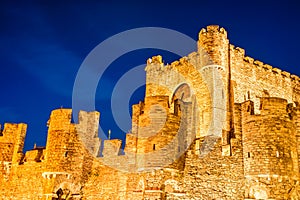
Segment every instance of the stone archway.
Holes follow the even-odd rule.
[[[172,104],[175,100],[180,99],[182,101],[186,102],[191,101],[191,91],[190,86],[186,83],[182,83],[182,84],[178,86],[174,92],[172,97],[171,102]]]
[[[174,114],[178,116],[179,114],[180,116],[181,109],[181,105],[179,105],[183,102],[190,102],[191,100],[191,95],[192,97],[190,86],[188,84],[184,83],[183,83],[177,87],[173,94],[171,101],[171,105],[173,109]]]

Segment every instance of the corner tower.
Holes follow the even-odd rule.
[[[198,53],[200,54],[201,66],[212,65],[218,65],[222,66],[226,68],[228,67],[229,55],[229,41],[227,37],[227,33],[225,29],[221,28],[217,25],[211,25],[204,28],[199,32],[199,39],[197,44],[198,48]]]
[[[261,115],[254,115],[254,103],[251,101],[247,101],[242,104],[242,124],[243,140],[244,174],[246,179],[245,184],[246,193],[245,197],[249,199],[294,199],[294,193],[299,181],[299,175],[298,160],[295,125],[287,111],[287,100],[275,97],[266,97],[260,99],[260,105]]]
[[[211,25],[204,28],[200,31],[198,43],[199,65],[202,76],[205,77],[206,83],[209,88],[213,104],[212,108],[213,116],[214,130],[211,130],[215,135],[222,136],[223,145],[227,145],[230,144],[230,139],[234,137],[234,130],[233,113],[234,105],[233,92],[231,80],[230,55],[230,48],[229,41],[227,37],[227,33],[225,29],[215,25]],[[225,116],[221,119],[220,116]]]

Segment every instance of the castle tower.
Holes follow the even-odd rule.
[[[166,164],[172,163],[175,159],[177,154],[178,148],[178,143],[177,134],[179,129],[180,123],[180,116],[169,112],[168,96],[154,96],[145,98],[145,105],[139,117],[137,137],[137,152],[138,160],[137,162],[138,168],[146,169],[149,168],[162,167]]]
[[[27,125],[22,123],[18,124],[16,124],[6,123],[3,130],[1,130],[0,141],[0,166],[1,174],[5,177],[7,178],[9,174],[12,167],[19,164],[23,156],[23,152],[24,142],[26,134]]]
[[[243,143],[244,170],[246,191],[245,198],[250,199],[289,199],[293,196],[292,192],[295,188],[299,180],[298,157],[296,139],[295,126],[287,112],[287,101],[280,98],[270,97],[260,98],[261,115],[254,115],[254,105],[252,101],[247,101],[242,104],[242,121]]]
[[[158,55],[159,56],[152,56],[154,57],[148,59],[147,61],[146,72],[146,92],[145,96],[151,96],[162,95],[169,96],[171,91],[168,90],[167,85],[163,86],[165,85],[160,81],[164,81],[165,80],[161,80],[161,75],[162,77],[165,73],[165,66],[162,59],[162,56]]]
[[[225,29],[220,27],[216,25],[211,25],[204,28],[199,32],[198,48],[198,52],[200,55],[200,62],[201,62],[200,66],[215,65],[219,65],[228,68],[229,41],[227,37],[227,33]]]
[[[76,130],[82,142],[92,155],[97,156],[99,155],[100,151],[101,140],[99,139],[98,134],[99,123],[100,117],[100,113],[96,111],[90,112],[83,111],[79,111],[78,118],[79,124],[76,124]]]
[[[48,124],[48,134],[45,157],[45,170],[42,175],[44,179],[43,188],[46,199],[59,198],[64,195],[68,194],[74,198],[79,198],[77,189],[84,182],[84,178],[91,168],[91,161],[87,157],[87,150],[85,150],[79,138],[78,132],[75,124],[71,123],[72,111],[71,109],[58,109],[52,111]],[[78,127],[80,131],[84,131],[84,122],[83,125]],[[94,130],[91,130],[91,135],[94,135]],[[71,173],[74,172],[84,172],[82,173]]]
[[[198,66],[207,85],[209,89],[212,100],[212,125],[207,135],[213,135],[218,137],[222,137],[223,145],[227,145],[230,144],[230,139],[234,137],[233,116],[234,102],[233,95],[233,91],[231,81],[231,77],[229,41],[227,37],[227,33],[225,29],[215,25],[211,25],[206,27],[201,30],[199,34],[198,47],[199,61]]]
[[[169,96],[170,110],[177,111],[172,100],[175,93],[182,85],[186,85],[190,91],[190,98],[186,101],[192,103],[193,111],[194,115],[190,121],[191,135],[195,134],[198,139],[204,136],[210,136],[218,138],[223,137],[223,145],[228,145],[233,135],[233,97],[230,76],[229,53],[229,42],[227,38],[227,32],[218,26],[209,26],[205,29],[202,29],[199,34],[198,47],[198,52],[195,52],[179,60],[174,62],[170,65],[164,65],[161,56],[156,56],[148,59],[146,69],[147,73],[146,80],[146,97],[159,96]],[[200,153],[200,143],[196,141],[196,151]]]
[[[70,141],[74,136],[75,130],[75,126],[71,123],[72,109],[58,109],[52,111],[50,118],[48,122],[48,135],[46,147],[46,152],[45,156],[46,166],[47,170],[52,171],[67,171],[71,169],[71,164],[68,158],[68,154],[70,154]]]

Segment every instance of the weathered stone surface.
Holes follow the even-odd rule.
[[[245,50],[230,44],[225,30],[217,26],[209,26],[199,32],[198,50],[168,65],[164,64],[161,56],[155,56],[148,60],[146,70],[147,75],[145,100],[132,107],[132,130],[127,134],[124,152],[120,150],[122,141],[116,139],[101,141],[98,137],[100,113],[80,111],[78,124],[71,123],[72,109],[59,109],[52,111],[48,124],[48,135],[46,147],[37,147],[23,154],[24,139],[26,132],[26,124],[5,124],[0,133],[0,199],[39,199],[44,200],[67,199],[89,199],[93,200],[114,199],[143,199],[147,200],[162,199],[173,199],[177,200],[192,199],[300,199],[299,172],[300,150],[300,78],[244,55]]]

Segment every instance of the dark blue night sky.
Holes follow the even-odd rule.
[[[25,2],[0,1],[0,121],[2,125],[6,122],[21,122],[28,123],[28,128],[25,146],[26,150],[32,148],[35,142],[38,146],[45,146],[47,130],[46,123],[52,110],[61,107],[72,108],[72,91],[75,78],[80,65],[91,50],[104,40],[115,34],[129,29],[141,27],[162,27],[176,30],[196,39],[201,28],[211,24],[218,24],[226,29],[231,43],[245,49],[247,55],[264,62],[295,74],[300,75],[299,57],[300,37],[300,4],[296,1],[248,1],[201,1],[171,1],[167,2],[153,1],[66,1],[62,2],[58,1]],[[149,49],[132,52],[122,56],[113,63],[105,73],[98,86],[96,101],[96,107],[101,113],[101,120],[100,124],[105,132],[112,129],[112,138],[124,138],[124,134],[116,126],[110,112],[110,98],[115,82],[132,66],[144,64],[149,57],[159,54],[163,54],[165,62],[171,62],[179,57],[167,52]],[[131,99],[131,104],[143,99],[144,88],[140,88]]]

